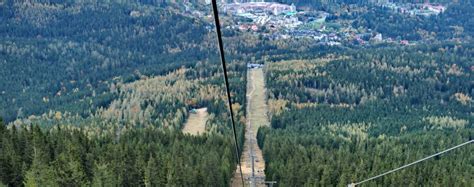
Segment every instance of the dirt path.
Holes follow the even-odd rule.
[[[207,121],[208,117],[208,115],[207,108],[199,108],[201,109],[196,109],[196,113],[190,113],[188,118],[186,122],[182,131],[184,132],[182,133],[188,133],[193,135],[197,135],[202,134],[205,132],[205,125]]]
[[[262,69],[249,69],[247,77],[247,112],[248,110],[245,137],[245,141],[241,158],[242,171],[244,176],[245,186],[251,186],[250,184],[252,180],[252,163],[253,165],[256,186],[266,186],[262,183],[265,181],[265,172],[264,174],[265,164],[261,149],[257,146],[256,134],[260,126],[268,126],[269,123],[267,115],[268,109],[266,102],[265,94],[264,75]],[[242,186],[241,183],[240,175],[238,167],[233,180],[232,186]]]

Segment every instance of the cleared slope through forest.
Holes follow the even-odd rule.
[[[199,109],[195,109],[195,111],[194,113],[190,113],[188,118],[186,122],[182,131],[184,132],[182,133],[188,133],[194,135],[199,135],[204,133],[205,131],[205,126],[208,119],[208,115],[207,108],[201,108]]]
[[[265,166],[261,149],[258,147],[256,137],[257,131],[260,126],[269,126],[269,121],[267,115],[268,110],[267,103],[266,104],[264,77],[263,70],[259,68],[260,69],[249,69],[247,76],[247,117],[245,137],[245,141],[243,149],[243,153],[241,159],[242,170],[246,186],[250,185],[252,174],[252,164],[253,166],[255,181],[258,186],[264,186],[265,176],[264,170]],[[232,186],[241,186],[241,181],[239,172],[237,168],[233,181]]]

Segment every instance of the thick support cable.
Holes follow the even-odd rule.
[[[234,117],[234,113],[232,107],[231,97],[228,78],[224,50],[221,31],[219,19],[218,10],[216,0],[212,0],[212,5],[214,17],[217,36],[222,66],[223,71],[227,96],[228,104],[230,112],[230,116],[232,124],[232,127],[235,145],[235,150],[239,167],[242,182],[242,186],[244,186],[244,181],[241,164],[240,154],[237,137],[235,122]]]
[[[367,179],[360,182],[349,184],[348,187],[354,187],[361,184],[375,179],[391,173],[405,168],[421,162],[429,159],[435,157],[453,150],[469,144],[472,143],[474,143],[474,140],[469,140],[471,141],[468,141],[458,145],[445,150],[429,156],[418,160],[400,167],[386,172],[381,174]]]

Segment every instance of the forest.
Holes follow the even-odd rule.
[[[441,45],[406,47],[392,47],[368,49],[349,50],[319,54],[315,54],[313,58],[294,60],[281,60],[268,63],[266,69],[266,80],[269,92],[268,101],[272,118],[271,123],[272,128],[261,128],[258,133],[258,143],[262,148],[267,167],[265,171],[268,180],[277,180],[281,186],[324,186],[333,185],[342,186],[368,178],[423,157],[464,142],[474,139],[474,128],[472,111],[474,88],[472,71],[474,50],[472,45],[445,44]],[[383,185],[408,186],[432,185],[437,186],[468,186],[474,182],[472,176],[474,158],[472,154],[473,146],[468,146],[464,148],[374,181],[368,182],[369,186]]]
[[[436,40],[412,46],[401,46],[386,44],[363,47],[334,47],[319,45],[306,39],[270,40],[248,35],[230,34],[229,37],[234,39],[229,45],[234,53],[240,52],[245,60],[265,64],[266,81],[271,122],[271,128],[261,128],[258,133],[258,142],[263,151],[266,166],[265,171],[267,181],[278,181],[278,186],[344,186],[374,176],[474,138],[472,109],[474,89],[473,78],[473,60],[474,50],[470,22],[465,15],[471,13],[472,5],[466,1],[448,8],[445,14],[431,18],[399,16],[382,9],[375,13],[370,11],[356,15],[356,25],[364,20],[379,19],[368,28],[383,29],[388,34],[407,39],[420,33],[412,32],[421,29],[429,31]],[[463,148],[368,183],[362,186],[470,186],[473,182],[473,147],[469,145]],[[413,27],[403,27],[404,23],[413,24]],[[457,32],[460,27],[463,32]]]
[[[228,186],[236,168],[236,157],[213,28],[209,22],[181,13],[171,1],[106,2],[45,0],[18,2],[9,0],[0,3],[0,99],[0,176],[0,186]],[[303,39],[271,40],[255,35],[224,29],[224,39],[231,85],[232,107],[236,110],[238,147],[242,147],[246,110],[246,62],[264,63],[271,128],[261,128],[258,132],[258,143],[264,153],[266,181],[278,181],[278,186],[342,186],[373,176],[441,150],[474,138],[472,108],[474,91],[473,66],[474,46],[471,41],[474,33],[471,18],[472,2],[466,1],[451,5],[444,14],[430,18],[402,16],[382,8],[365,5],[364,1],[340,1],[346,4],[338,4],[333,1],[291,1],[300,6],[313,6],[332,13],[340,7],[361,3],[371,11],[343,13],[337,19],[354,19],[353,27],[364,27],[401,39],[433,38],[429,44],[406,46],[385,44],[363,47],[330,47]],[[473,147],[469,146],[369,183],[368,186],[470,186],[473,182],[474,164]],[[197,137],[180,132],[192,109],[206,107],[210,117],[206,124],[206,133]]]
[[[397,13],[391,13],[390,9],[379,7],[372,7],[364,13],[360,14],[351,14],[350,16],[340,15],[347,17],[357,18],[352,24],[353,28],[365,27],[394,38],[398,37],[407,40],[415,40],[426,39],[432,42],[435,41],[458,40],[472,39],[474,32],[474,21],[470,17],[474,16],[474,4],[470,1],[462,1],[458,3],[449,4],[449,5],[445,12],[437,16],[423,17],[425,16],[409,16]]]
[[[2,68],[0,72],[0,92],[2,98],[9,98],[0,100],[0,115],[7,122],[52,110],[70,111],[85,116],[91,115],[89,109],[107,106],[115,96],[108,92],[110,85],[114,83],[114,78],[121,77],[126,83],[138,79],[139,75],[149,75],[164,74],[183,66],[190,67],[200,61],[208,61],[217,62],[217,53],[213,52],[214,44],[209,44],[210,39],[204,22],[178,14],[170,9],[138,4],[75,4],[71,5],[53,4],[36,4],[16,3],[9,8],[6,4],[0,5],[0,12],[4,13],[0,18],[0,61]],[[138,15],[131,16],[132,11]]]
[[[49,131],[45,132],[38,126],[25,126],[21,128],[8,129],[2,124],[0,128],[0,143],[2,152],[0,154],[0,179],[3,184],[11,186],[161,186],[225,186],[229,181],[235,168],[235,157],[231,139],[221,136],[190,136],[177,132],[135,128],[122,134],[118,140],[112,133],[101,137],[88,137],[82,129],[70,129],[59,125]]]
[[[0,123],[0,186],[228,186],[236,168],[236,155],[223,84],[223,77],[214,42],[214,33],[209,30],[209,23],[177,12],[174,8],[152,3],[75,3],[46,1],[29,3],[8,1],[0,4],[0,62],[3,67],[0,71],[0,114],[5,120]],[[236,110],[238,145],[242,147],[245,116],[245,84],[237,84],[246,81],[246,68],[244,63],[235,56],[229,64],[229,70],[233,103],[232,107]],[[183,134],[181,130],[191,110],[205,106],[210,116],[206,124],[206,133],[198,136]]]

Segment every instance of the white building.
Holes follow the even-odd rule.
[[[236,3],[224,4],[223,7],[224,12],[228,12],[233,14],[250,13],[270,13],[276,15],[278,15],[284,13],[292,12],[296,12],[296,7],[293,5],[289,5],[277,3],[269,2],[250,2],[248,3]]]

